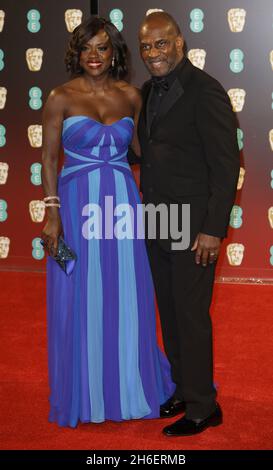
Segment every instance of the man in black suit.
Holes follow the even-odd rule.
[[[195,434],[222,423],[222,411],[216,400],[216,392],[213,384],[212,331],[209,309],[212,296],[216,262],[219,252],[222,238],[226,236],[230,213],[234,201],[239,171],[239,154],[236,132],[236,122],[228,96],[220,84],[206,73],[193,66],[183,53],[184,41],[178,26],[172,17],[164,12],[155,12],[146,17],[141,26],[139,35],[141,56],[152,77],[143,87],[143,108],[139,120],[138,133],[142,151],[141,177],[140,182],[144,204],[164,204],[169,208],[171,204],[179,204],[179,214],[183,204],[190,204],[190,243],[188,249],[173,249],[173,241],[170,231],[165,239],[161,237],[157,226],[155,240],[146,240],[160,313],[165,351],[171,364],[172,378],[176,385],[175,394],[161,408],[161,417],[174,416],[185,411],[185,416],[163,430],[167,436],[179,436]],[[183,217],[178,222],[183,225]]]

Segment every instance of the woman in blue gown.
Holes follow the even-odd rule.
[[[170,378],[169,364],[157,345],[153,285],[143,237],[137,237],[136,218],[137,206],[141,201],[127,158],[129,144],[138,152],[135,130],[141,103],[139,91],[123,80],[127,71],[126,58],[127,48],[121,35],[112,23],[100,18],[92,17],[74,30],[66,58],[66,66],[75,78],[51,91],[44,109],[43,124],[44,142],[42,160],[42,177],[44,193],[47,198],[47,207],[47,221],[41,236],[49,253],[55,254],[59,236],[63,235],[65,241],[78,255],[72,275],[68,277],[52,257],[47,256],[47,301],[50,407],[49,420],[64,426],[75,427],[78,422],[102,422],[106,420],[118,421],[141,418],[158,418],[161,405],[173,394],[174,386]],[[125,232],[121,217],[116,216],[110,209],[130,206],[129,219],[127,214]],[[64,166],[59,174],[57,169],[60,146],[65,152]]]

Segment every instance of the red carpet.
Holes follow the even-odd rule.
[[[272,378],[273,358],[272,286],[216,285],[212,312],[215,342],[215,381],[219,389],[218,398],[224,410],[224,424],[217,428],[212,428],[197,436],[185,438],[166,438],[161,433],[161,428],[173,420],[138,421],[118,424],[108,422],[96,425],[92,424],[81,425],[75,430],[61,428],[47,421],[48,404],[46,334],[45,285],[45,275],[33,273],[22,273],[0,272],[1,298],[1,380],[1,449],[156,449],[174,450],[209,449],[273,449],[273,382]]]

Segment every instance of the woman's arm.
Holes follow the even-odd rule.
[[[132,93],[132,97],[134,105],[135,112],[134,115],[134,122],[135,124],[134,129],[134,133],[131,146],[133,150],[138,157],[141,157],[141,151],[139,142],[137,134],[138,122],[142,106],[142,99],[141,94],[139,89],[135,88],[133,88],[134,92]]]
[[[57,178],[58,164],[61,142],[62,125],[64,114],[64,94],[59,88],[51,92],[45,105],[43,116],[43,140],[42,163],[42,184],[45,197],[48,196],[57,196]],[[59,235],[63,233],[62,225],[58,207],[47,207],[47,222],[42,231],[41,237],[44,241],[49,252],[55,255],[56,253]],[[55,200],[51,200],[50,203],[58,202]]]
[[[140,90],[130,85],[128,88],[128,96],[133,108],[134,112],[134,132],[132,141],[129,147],[127,157],[129,164],[141,163],[141,151],[137,134],[138,121],[142,105],[142,100]]]

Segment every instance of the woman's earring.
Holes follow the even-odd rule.
[[[112,62],[112,68],[114,68],[115,64],[115,58],[113,55]]]

